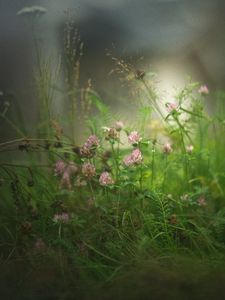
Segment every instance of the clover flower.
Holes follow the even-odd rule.
[[[77,172],[78,170],[78,169],[77,165],[73,162],[72,161],[70,162],[66,165],[64,161],[62,160],[60,160],[56,162],[55,167],[55,175],[57,176],[61,176],[60,185],[60,187],[66,187],[69,189],[73,188],[72,187],[71,182],[71,176]]]
[[[44,252],[46,249],[46,245],[44,241],[43,242],[42,238],[38,238],[35,243],[34,246],[34,250],[37,252]]]
[[[88,162],[86,164],[85,162],[82,166],[82,173],[85,177],[90,179],[91,178],[94,176],[95,176],[96,172],[95,167],[94,165]]]
[[[123,161],[123,163],[127,166],[133,165],[134,163],[132,159],[131,155],[129,155],[125,157]]]
[[[128,142],[131,144],[136,144],[142,140],[142,139],[137,131],[133,131],[129,134],[128,138]]]
[[[84,145],[80,147],[79,152],[79,153],[82,157],[89,158],[93,157],[95,155],[95,151],[98,146],[99,146],[100,142],[97,136],[95,135],[90,135],[87,140],[84,144]]]
[[[53,221],[57,223],[68,223],[68,222],[70,218],[69,214],[65,212],[60,214],[55,214],[53,218]]]
[[[88,146],[85,144],[81,147],[80,146],[79,153],[83,158],[91,158],[93,157],[95,153],[92,148]]]
[[[111,176],[108,172],[104,172],[102,173],[101,174],[99,180],[100,185],[105,186],[113,184],[114,182]]]
[[[192,145],[188,145],[186,148],[187,153],[191,154],[193,152],[194,148],[194,146]]]
[[[143,160],[142,154],[140,150],[137,148],[133,150],[131,154],[125,157],[123,161],[126,166],[130,166],[136,164],[140,164]]]
[[[117,131],[121,131],[124,127],[124,125],[122,121],[117,121],[115,124],[115,128]]]
[[[142,155],[141,151],[138,149],[134,149],[131,154],[132,159],[134,162],[135,163],[141,163],[143,158]]]
[[[190,198],[188,194],[184,194],[180,196],[180,199],[185,202],[189,200]]]
[[[206,85],[202,85],[202,87],[201,85],[198,91],[199,94],[204,95],[208,95],[209,94],[209,90],[207,86]]]
[[[166,106],[168,112],[171,113],[179,111],[179,107],[178,104],[174,103],[167,103]]]
[[[85,144],[85,146],[91,148],[99,146],[100,142],[97,136],[96,135],[92,135],[90,136],[89,136]]]
[[[117,128],[111,127],[112,128],[108,127],[104,127],[106,126],[102,127],[103,131],[105,135],[105,139],[108,140],[118,140],[119,138],[118,131],[115,129]]]
[[[62,175],[65,169],[66,165],[63,160],[58,160],[55,165],[55,169],[54,172],[55,170],[55,175],[57,176]]]
[[[165,143],[167,144],[164,144],[163,148],[163,152],[167,154],[171,153],[173,150],[170,143]]]
[[[197,201],[199,206],[203,207],[207,205],[205,198],[202,196],[200,197],[199,197]]]
[[[178,220],[177,219],[177,215],[176,214],[172,214],[169,218],[169,220],[168,220],[171,225],[176,225]]]
[[[68,172],[64,172],[60,181],[60,188],[65,187],[69,189],[70,190],[72,189],[71,178],[69,173]]]

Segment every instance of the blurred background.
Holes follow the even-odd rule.
[[[136,67],[147,72],[157,72],[158,87],[172,100],[174,87],[182,87],[187,81],[187,76],[208,85],[211,91],[225,88],[225,0],[74,0],[0,0],[0,101],[1,109],[6,100],[12,107],[11,118],[15,117],[13,111],[20,111],[26,127],[34,128],[38,117],[39,108],[34,90],[34,69],[36,57],[33,50],[32,28],[22,15],[17,15],[18,11],[27,6],[38,5],[46,8],[46,13],[42,15],[36,23],[35,31],[40,45],[43,57],[50,57],[53,67],[57,65],[60,56],[64,64],[64,38],[65,24],[68,20],[68,13],[78,31],[84,44],[80,73],[80,84],[86,86],[89,78],[93,79],[92,84],[107,104],[111,106],[113,111],[119,111],[129,117],[131,109],[126,89],[112,72],[113,66],[111,59],[106,53],[111,52],[122,59],[131,61]],[[64,80],[62,72],[60,79],[62,84],[55,96],[53,105],[58,112],[64,111],[63,84]],[[16,136],[5,122],[1,119],[0,133],[1,141]]]

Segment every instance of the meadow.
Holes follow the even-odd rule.
[[[130,102],[136,111],[135,121],[125,120],[121,114],[115,115],[89,83],[85,89],[79,86],[79,71],[82,66],[83,45],[70,23],[67,28],[65,54],[65,95],[69,109],[68,115],[55,114],[53,109],[55,88],[61,69],[60,63],[53,71],[50,61],[40,56],[40,49],[36,43],[37,62],[34,69],[34,91],[40,106],[39,122],[35,135],[26,134],[26,129],[8,116],[11,107],[9,101],[4,101],[0,115],[2,122],[11,128],[14,138],[0,143],[1,160],[0,167],[0,236],[1,262],[0,287],[5,299],[163,299],[223,299],[225,232],[225,168],[224,149],[225,111],[224,107],[225,91],[210,91],[207,85],[188,80],[184,88],[175,90],[173,100],[161,96],[153,73],[139,70],[120,59],[112,57],[117,75],[131,84],[135,92],[141,91],[137,102]],[[77,129],[82,126],[82,137],[78,138]],[[213,103],[211,109],[207,108],[207,103]]]

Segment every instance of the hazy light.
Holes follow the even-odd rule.
[[[180,90],[187,83],[187,79],[188,71],[185,67],[186,66],[179,66],[179,68],[171,64],[167,64],[163,63],[158,65],[157,70],[158,83],[157,85],[159,90],[166,102],[170,102],[174,100],[174,97],[177,92],[177,90]]]

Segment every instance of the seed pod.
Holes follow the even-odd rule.
[[[62,143],[59,141],[58,141],[54,143],[54,147],[57,148],[62,148]]]
[[[21,151],[25,151],[28,152],[30,147],[30,145],[28,141],[26,140],[23,141],[23,142],[18,145],[18,149]]]
[[[143,79],[145,76],[145,72],[140,70],[136,70],[135,73],[135,78],[139,80]]]
[[[23,233],[27,234],[30,233],[30,232],[32,228],[32,223],[28,221],[26,221],[22,223],[20,227],[20,229],[21,229]]]
[[[172,214],[169,219],[169,223],[172,225],[176,225],[177,223],[177,218],[176,214]]]

